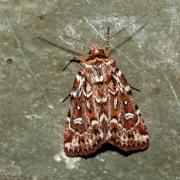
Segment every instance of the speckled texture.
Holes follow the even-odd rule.
[[[38,180],[42,179],[85,180],[93,179],[102,180],[106,179],[141,180],[167,180],[180,180],[180,118],[180,47],[180,0],[164,0],[158,1],[148,0],[116,0],[112,1],[94,0],[43,0],[34,1],[28,0],[0,0],[0,7],[0,179],[31,179]],[[64,72],[60,71],[67,60],[74,56],[61,48],[57,48],[35,37],[40,36],[63,47],[86,54],[89,50],[89,46],[95,42],[102,43],[107,26],[109,25],[113,34],[146,13],[149,13],[146,17],[123,32],[110,42],[115,46],[122,43],[133,34],[134,36],[115,51],[112,55],[117,61],[130,84],[141,89],[141,93],[135,92],[133,93],[147,124],[151,140],[150,148],[146,151],[132,154],[126,157],[115,151],[104,151],[96,156],[88,159],[75,158],[71,159],[66,157],[63,152],[64,125],[68,108],[68,101],[61,103],[62,99],[71,91],[72,84],[79,65],[73,64]],[[62,38],[60,34],[88,41],[88,46],[73,40]],[[148,23],[139,33],[135,32],[148,21]],[[7,58],[12,58],[12,63],[7,63]]]

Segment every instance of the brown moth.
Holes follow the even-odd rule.
[[[103,50],[97,45],[93,45],[89,53],[86,57],[81,57],[78,59],[73,59],[69,62],[75,61],[80,63],[80,69],[75,79],[70,97],[70,105],[66,123],[65,124],[64,147],[65,154],[70,157],[83,156],[87,156],[95,152],[102,147],[103,144],[110,144],[125,152],[137,151],[146,149],[149,145],[149,138],[146,126],[142,115],[132,96],[131,88],[121,71],[118,67],[115,60],[109,57],[110,50],[109,47],[109,29],[108,27],[107,40],[107,45]]]

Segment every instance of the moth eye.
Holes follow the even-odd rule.
[[[104,54],[104,50],[103,49],[99,49],[99,53]]]
[[[92,54],[92,50],[90,50],[89,53],[89,55]]]

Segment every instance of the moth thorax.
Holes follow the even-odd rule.
[[[96,55],[100,54],[104,54],[104,50],[101,48],[99,48],[97,44],[96,44],[92,46],[89,52],[89,55],[94,55],[92,54]]]

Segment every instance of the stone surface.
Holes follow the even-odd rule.
[[[180,0],[163,0],[159,1],[147,0],[126,1],[122,0],[107,1],[103,0],[73,0],[43,0],[34,1],[26,0],[0,0],[0,7],[0,179],[32,179],[37,180],[52,179],[75,180],[94,179],[101,180],[108,179],[141,180],[150,180],[163,179],[180,180],[180,107],[180,45]],[[66,157],[63,152],[63,143],[64,125],[68,108],[68,101],[61,103],[62,99],[70,92],[75,75],[78,70],[78,65],[74,64],[70,65],[66,71],[61,70],[67,60],[74,56],[62,48],[70,49],[86,55],[92,43],[103,43],[107,27],[110,26],[112,34],[134,21],[146,13],[146,17],[112,39],[111,45],[119,47],[112,55],[117,61],[125,75],[131,85],[141,89],[141,93],[135,92],[133,93],[137,103],[141,109],[148,127],[151,140],[150,148],[146,151],[125,156],[115,151],[107,150],[89,159],[76,158],[72,159]],[[78,39],[87,40],[87,44],[61,37],[61,35],[69,36]],[[60,46],[55,47],[37,38],[38,35]],[[10,57],[13,62],[7,61]],[[145,24],[144,28],[140,29]]]

